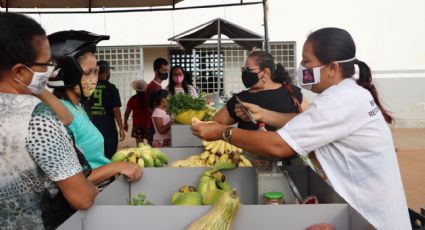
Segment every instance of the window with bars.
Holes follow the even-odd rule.
[[[223,44],[220,56],[220,62],[221,68],[218,67],[219,63],[217,47],[213,44],[208,44],[195,49],[191,52],[187,52],[177,49],[170,49],[170,54],[171,66],[180,65],[194,76],[194,85],[202,92],[220,92],[220,94],[231,95],[245,89],[241,79],[240,67],[244,66],[244,64],[249,52],[234,44]],[[270,44],[270,53],[274,56],[277,63],[283,64],[292,77],[294,77],[296,61],[295,58],[295,42],[274,42]],[[220,68],[220,75],[218,74]]]
[[[120,93],[121,102],[123,106],[121,108],[121,112],[123,113],[126,106],[125,106],[130,97],[134,94],[134,90],[131,87],[131,81],[138,79],[143,79],[143,52],[141,46],[133,46],[123,47],[98,47],[96,55],[98,60],[103,60],[108,61],[113,69],[111,69],[111,75],[110,82],[114,84],[118,89]]]
[[[186,52],[181,50],[175,49],[170,49],[170,54],[171,66],[178,65],[182,67],[193,76],[193,82],[196,87],[202,92],[212,93],[215,92],[219,92],[223,93],[224,89],[224,84],[223,80],[224,72],[224,58],[222,53],[220,56],[220,61],[217,48],[203,48],[199,49],[195,49],[191,52]]]

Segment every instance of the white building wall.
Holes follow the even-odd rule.
[[[144,54],[143,64],[144,68],[143,72],[144,80],[148,83],[154,79],[154,76],[153,63],[156,58],[160,57],[164,58],[168,60],[169,56],[168,51],[168,47],[146,47],[142,49]],[[163,88],[165,88],[168,84],[168,80],[162,83]]]
[[[422,83],[425,76],[425,15],[423,11],[425,7],[425,0],[348,0],[344,1],[336,0],[301,0],[293,1],[269,0],[269,31],[271,41],[296,41],[297,61],[300,61],[302,46],[307,35],[311,32],[319,28],[332,26],[347,29],[352,35],[357,45],[357,57],[367,63],[374,71],[380,73],[374,75],[377,84],[380,90],[382,99],[391,109],[396,117],[404,117],[409,121],[415,121],[416,127],[424,127],[421,122],[425,121],[425,112],[420,109],[422,104],[425,100],[418,83]],[[263,18],[261,4],[252,6],[157,12],[108,14],[60,15],[33,15],[45,28],[48,33],[66,29],[83,29],[98,33],[111,35],[111,41],[102,41],[101,45],[170,45],[168,38],[179,33],[215,18],[221,17],[263,35]],[[147,64],[144,72],[145,80],[150,81],[153,77],[151,65],[153,57],[165,55],[167,51],[151,49],[146,51],[145,55]],[[181,3],[182,6],[212,3],[223,3],[236,2],[229,0],[186,0]],[[394,96],[390,93],[399,90],[404,93],[403,96]],[[307,93],[307,97],[312,99],[311,94]],[[408,104],[403,97],[408,98]]]

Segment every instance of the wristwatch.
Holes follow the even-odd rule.
[[[232,135],[232,129],[235,127],[228,127],[224,130],[223,135],[223,140],[229,143],[231,139]]]

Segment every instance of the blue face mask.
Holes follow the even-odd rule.
[[[315,67],[311,68],[305,68],[304,66],[300,64],[298,68],[296,73],[298,81],[299,86],[307,90],[311,90],[312,86],[316,84],[320,83],[321,74],[320,71],[324,66]],[[352,61],[356,59],[356,57],[354,57],[349,59],[338,61],[334,61],[337,63],[343,63]]]

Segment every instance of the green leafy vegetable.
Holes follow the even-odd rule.
[[[146,195],[144,193],[140,193],[136,195],[135,195],[132,200],[127,203],[130,205],[154,205],[153,203],[147,200],[146,199]]]
[[[168,108],[167,110],[168,112],[176,115],[189,110],[193,110],[198,111],[206,109],[206,107],[204,99],[200,97],[198,98],[194,98],[190,95],[188,94],[184,94],[180,93],[170,97],[168,103]]]

